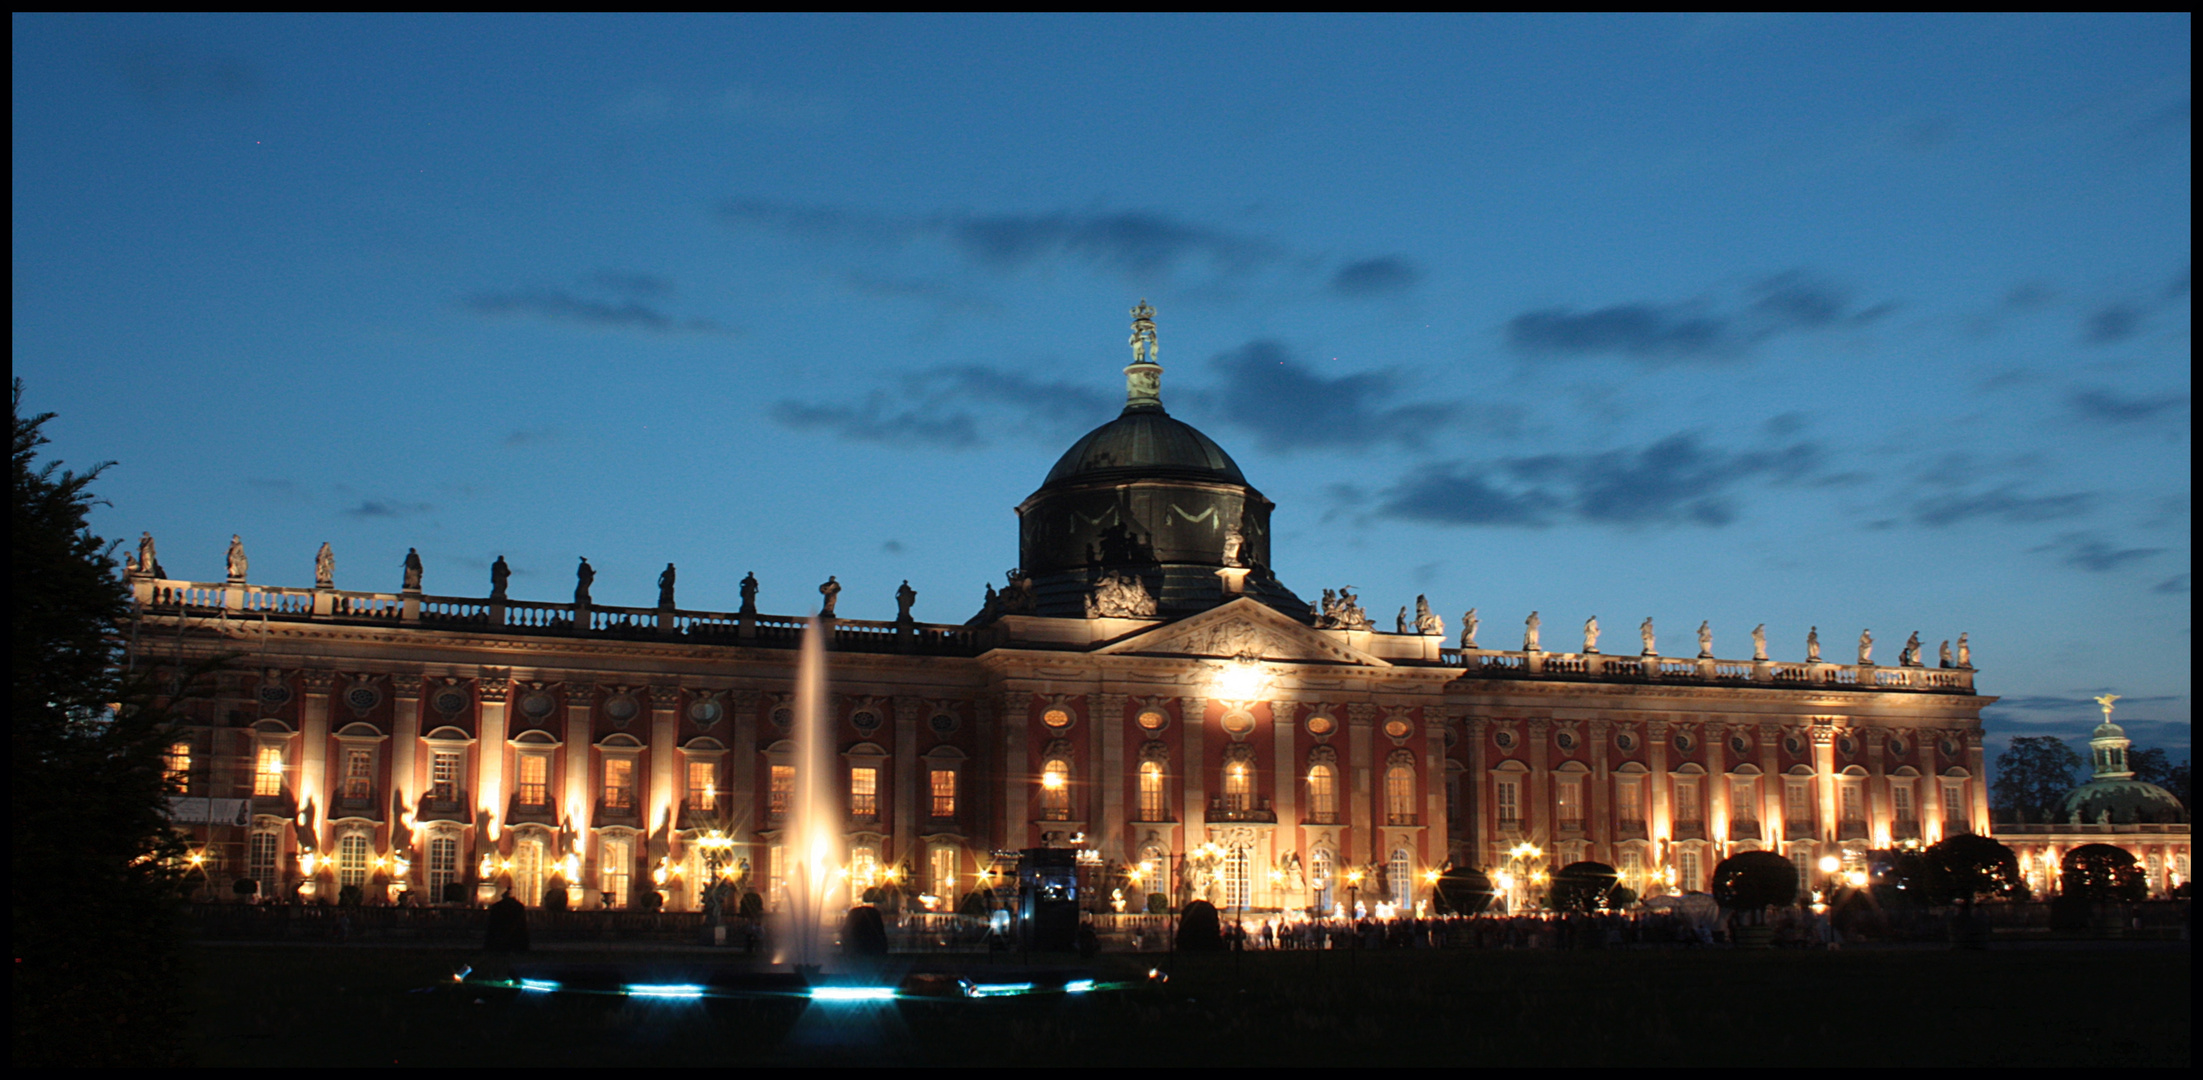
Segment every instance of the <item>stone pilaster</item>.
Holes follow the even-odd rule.
[[[1033,829],[1030,814],[1030,803],[1036,778],[1035,771],[1027,745],[1032,693],[1024,690],[1011,690],[1001,694],[998,716],[1002,757],[1001,772],[1004,799],[1001,838],[1009,849],[1023,848],[1032,842]]]
[[[897,865],[907,863],[916,879],[923,881],[927,872],[917,839],[918,799],[927,796],[920,778],[918,756],[918,729],[926,718],[924,698],[899,694],[893,701],[894,725],[893,742],[891,820],[889,827],[891,850],[888,858]]]
[[[1614,846],[1613,801],[1610,790],[1610,745],[1612,737],[1612,722],[1603,718],[1592,718],[1586,728],[1590,740],[1592,773],[1585,808],[1588,825],[1588,838],[1594,853],[1591,857],[1616,865],[1617,854]]]
[[[1489,734],[1489,720],[1482,718],[1468,718],[1465,735],[1469,742],[1469,761],[1464,780],[1470,787],[1462,795],[1467,807],[1465,845],[1470,854],[1471,865],[1483,865],[1488,857],[1487,849],[1494,837],[1492,816],[1495,811],[1490,804],[1490,765],[1486,744]]]
[[[1096,693],[1089,695],[1089,759],[1099,762],[1095,782],[1099,803],[1097,822],[1098,843],[1093,844],[1111,864],[1129,859],[1126,832],[1126,785],[1130,776],[1126,769],[1126,695],[1119,693]]]
[[[1535,837],[1555,837],[1558,833],[1549,766],[1551,746],[1551,724],[1549,719],[1537,718],[1527,722],[1526,763],[1529,767],[1524,824],[1528,835]]]
[[[757,714],[761,695],[756,690],[732,690],[727,696],[731,719],[732,743],[728,798],[734,811],[731,815],[735,841],[739,844],[750,843],[754,834],[754,822],[766,811],[758,783],[759,753]],[[738,857],[749,859],[759,881],[767,870],[760,850],[738,849]]]
[[[302,811],[310,801],[313,813],[306,826],[310,836],[305,838],[316,852],[327,852],[325,830],[333,791],[327,769],[327,750],[329,739],[329,702],[337,681],[336,673],[328,671],[309,670],[302,673],[301,733],[293,790]]]
[[[1649,837],[1662,843],[1662,857],[1665,861],[1664,843],[1673,838],[1668,798],[1670,733],[1670,724],[1663,720],[1649,720],[1646,725],[1649,775],[1647,781],[1649,788],[1645,810]]]
[[[1778,766],[1782,729],[1778,723],[1766,722],[1759,725],[1759,744],[1762,773],[1759,784],[1760,817],[1763,846],[1774,851],[1785,831],[1784,779]]]
[[[1177,770],[1181,778],[1184,815],[1182,819],[1180,851],[1191,851],[1206,839],[1207,775],[1204,750],[1206,735],[1205,715],[1208,699],[1204,697],[1184,697],[1179,700],[1184,760]]]
[[[1300,820],[1297,797],[1301,771],[1294,752],[1297,704],[1289,700],[1274,700],[1269,703],[1272,720],[1269,733],[1271,740],[1274,777],[1272,803],[1280,827],[1273,856],[1299,850],[1300,838],[1298,830],[1293,828]]]
[[[1341,857],[1344,864],[1351,866],[1372,862],[1382,856],[1377,852],[1378,840],[1374,825],[1376,811],[1372,779],[1374,747],[1373,743],[1377,708],[1373,703],[1349,703],[1347,707],[1348,760],[1347,767],[1350,788],[1345,797],[1349,812],[1341,840]]]
[[[638,805],[651,809],[652,818],[644,823],[652,829],[652,856],[668,855],[670,832],[678,827],[680,805],[685,798],[685,777],[679,775],[677,744],[680,692],[677,685],[651,685],[648,692],[651,709],[651,726],[648,747],[650,758],[650,790]]]
[[[594,760],[592,730],[593,709],[597,698],[597,687],[589,683],[569,683],[564,687],[567,713],[565,740],[565,777],[567,826],[577,838],[586,838],[592,822],[595,799],[591,796],[594,779]],[[592,860],[596,857],[595,845],[587,844],[585,858]],[[592,868],[584,872],[584,880],[596,881]]]
[[[390,791],[405,808],[416,808],[421,792],[417,762],[420,734],[421,681],[417,675],[407,675],[393,680],[393,728],[390,743]],[[393,821],[393,836],[401,823]],[[385,803],[390,801],[386,793]]]
[[[1816,791],[1820,814],[1818,837],[1822,843],[1832,843],[1836,841],[1839,814],[1834,745],[1837,733],[1832,722],[1823,719],[1814,721],[1810,733],[1814,763]]]

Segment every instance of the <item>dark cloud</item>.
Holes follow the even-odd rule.
[[[260,96],[261,76],[258,67],[242,59],[161,49],[132,52],[119,58],[115,64],[126,85],[142,102],[159,110],[238,103]]]
[[[2101,538],[2086,533],[2067,533],[2048,543],[2029,549],[2031,553],[2053,552],[2059,555],[2061,562],[2095,572],[2107,572],[2129,563],[2147,559],[2162,553],[2163,548],[2118,548]]]
[[[1452,421],[1458,410],[1454,405],[1430,403],[1393,406],[1384,403],[1399,390],[1396,376],[1385,372],[1363,372],[1328,378],[1300,364],[1282,345],[1271,341],[1254,341],[1213,358],[1212,367],[1226,379],[1223,388],[1202,394],[1206,403],[1228,420],[1252,431],[1264,449],[1274,451],[1388,442],[1421,446],[1433,428]]]
[[[2051,285],[2039,282],[2026,282],[2013,286],[2003,297],[2002,303],[2007,308],[2020,311],[2038,310],[2055,301],[2059,295]]]
[[[511,432],[500,442],[507,448],[519,448],[546,443],[555,440],[558,434],[554,429],[524,429]]]
[[[1525,312],[1510,319],[1504,329],[1507,345],[1526,356],[1569,359],[1609,354],[1654,363],[1718,362],[1739,359],[1758,343],[1780,334],[1817,331],[1868,324],[1896,309],[1888,302],[1856,309],[1849,291],[1799,269],[1761,279],[1745,290],[1742,303],[1731,308],[1711,302],[1672,303],[1630,302],[1588,310],[1559,306]]]
[[[840,208],[740,198],[721,201],[720,216],[734,226],[760,226],[815,240],[853,240],[894,246],[924,239],[944,245],[970,262],[1001,274],[1051,260],[1074,262],[1144,280],[1191,262],[1204,261],[1219,270],[1243,270],[1278,261],[1286,252],[1267,240],[1191,222],[1156,211],[1061,211],[1032,214],[978,214],[951,212],[902,217],[869,214]]]
[[[2100,307],[2089,315],[2084,324],[2083,339],[2088,344],[2101,345],[2112,344],[2132,338],[2139,331],[2145,312],[2138,306],[2122,303],[2112,303]]]
[[[584,279],[583,284],[596,289],[623,295],[661,297],[669,295],[674,291],[673,284],[666,279],[652,275],[627,273],[611,271],[599,271]]]
[[[783,401],[773,409],[773,419],[791,428],[828,431],[855,441],[896,443],[954,449],[972,448],[1012,434],[1050,439],[1068,438],[1070,429],[1106,414],[1113,402],[1090,387],[1042,380],[979,365],[949,365],[905,374],[890,388],[871,391],[859,406]]]
[[[902,554],[905,550],[905,546],[898,540],[890,539],[882,543],[881,548],[882,552],[888,554]]]
[[[798,430],[823,430],[852,441],[962,449],[982,445],[978,421],[967,412],[933,414],[903,405],[884,392],[874,391],[858,407],[781,401],[770,411],[775,423]]]
[[[430,504],[386,499],[364,499],[356,505],[341,512],[346,516],[357,518],[399,518],[415,516],[429,512],[434,508]]]
[[[1737,519],[1737,492],[1749,482],[1784,483],[1808,478],[1818,471],[1822,453],[1815,444],[1803,442],[1763,449],[1734,452],[1705,446],[1696,434],[1686,431],[1640,448],[1571,455],[1552,454],[1479,463],[1442,463],[1411,473],[1385,492],[1378,512],[1389,517],[1444,523],[1543,526],[1567,521],[1619,525],[1683,524],[1718,527]]]
[[[2164,579],[2152,587],[2153,593],[2172,595],[2189,593],[2191,589],[2191,573],[2181,573]]]
[[[2088,493],[2070,493],[2051,495],[2031,495],[2019,491],[2016,485],[2006,484],[1990,490],[1969,492],[1944,492],[1918,499],[1911,508],[1911,516],[1916,523],[1938,528],[1980,519],[1991,519],[2012,523],[2033,523],[2073,518],[2086,512],[2096,503],[2095,495]]]
[[[524,316],[610,328],[636,330],[662,334],[685,333],[726,334],[729,328],[707,319],[678,319],[657,308],[629,298],[608,301],[581,296],[560,290],[532,290],[506,293],[480,293],[466,299],[465,307],[483,316]]]
[[[2163,415],[2182,412],[2187,409],[2191,397],[2186,393],[2173,392],[2139,397],[2123,397],[2105,388],[2083,388],[2068,394],[2068,403],[2081,417],[2096,421],[2121,424],[2147,422]]]
[[[248,479],[247,484],[254,489],[263,500],[271,500],[292,503],[302,503],[312,501],[313,496],[305,486],[289,479]]]
[[[1418,284],[1423,276],[1419,267],[1412,261],[1401,256],[1385,256],[1351,262],[1341,267],[1332,277],[1331,289],[1341,296],[1363,298],[1395,295],[1408,291]]]

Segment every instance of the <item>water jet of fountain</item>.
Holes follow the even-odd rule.
[[[789,823],[782,839],[786,892],[786,958],[800,970],[816,971],[822,963],[833,933],[829,919],[845,886],[838,777],[833,765],[833,733],[827,690],[825,653],[831,628],[828,619],[821,617],[809,621],[802,641],[794,707],[795,772]]]

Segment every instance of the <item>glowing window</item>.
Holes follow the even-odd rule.
[[[717,790],[714,763],[708,760],[687,762],[687,780],[689,803],[693,809],[710,811],[717,809]]]
[[[1703,809],[1699,781],[1695,778],[1677,778],[1674,782],[1674,793],[1676,806],[1675,817],[1679,824],[1698,826],[1703,823]]]
[[[1336,777],[1332,765],[1320,763],[1310,767],[1308,778],[1311,817],[1321,824],[1335,821],[1338,813],[1337,800]]]
[[[952,911],[960,897],[956,875],[957,867],[957,853],[954,847],[938,844],[930,850],[931,893],[940,898],[944,907]]]
[[[1740,821],[1757,821],[1759,817],[1756,780],[1750,777],[1732,777],[1730,782],[1731,786],[1731,807],[1730,812],[1733,818]]]
[[[1412,892],[1414,883],[1412,855],[1404,848],[1395,848],[1391,854],[1387,875],[1393,903],[1403,909],[1411,909],[1413,900]]]
[[[1582,787],[1580,781],[1570,778],[1563,778],[1556,781],[1556,801],[1559,822],[1565,827],[1582,828],[1583,810]]]
[[[1964,789],[1961,783],[1952,782],[1943,785],[1944,816],[1948,822],[1963,822],[1967,816]]]
[[[540,754],[523,754],[519,759],[519,780],[517,792],[521,805],[539,807],[548,805],[548,756]]]
[[[247,860],[248,874],[259,886],[259,893],[264,896],[273,895],[277,877],[277,865],[281,839],[277,833],[261,831],[251,834],[248,844]]]
[[[345,752],[345,768],[343,797],[352,800],[365,800],[371,796],[373,755],[371,750],[363,748],[347,748]]]
[[[432,755],[431,768],[431,783],[429,798],[439,801],[450,801],[456,799],[461,756],[458,752],[439,751]]]
[[[545,844],[539,839],[530,838],[520,840],[515,847],[513,882],[515,893],[522,902],[532,907],[540,905],[544,886]]]
[[[607,837],[602,841],[600,863],[600,889],[607,907],[622,908],[627,907],[632,871],[633,850],[631,842],[627,837]]]
[[[1141,711],[1136,720],[1139,727],[1145,730],[1154,731],[1162,729],[1167,724],[1167,717],[1162,711],[1150,709]]]
[[[1645,820],[1645,790],[1638,777],[1627,776],[1616,779],[1616,819],[1627,827],[1643,828]]]
[[[866,845],[860,845],[852,849],[850,856],[851,880],[856,889],[863,890],[878,884],[880,877],[879,854],[876,848]]]
[[[1897,821],[1911,822],[1916,820],[1911,784],[1896,781],[1891,788],[1893,815]]]
[[[770,769],[769,804],[770,813],[776,817],[785,815],[791,810],[795,773],[793,765],[772,765]]]
[[[1043,722],[1047,727],[1058,729],[1068,727],[1072,721],[1071,714],[1066,710],[1058,708],[1053,708],[1043,712]]]
[[[260,797],[281,796],[282,785],[285,766],[283,749],[280,745],[266,744],[259,747],[255,773],[254,795]]]
[[[459,846],[456,838],[448,835],[431,837],[428,843],[428,877],[431,900],[441,900],[445,886],[458,880],[458,862]]]
[[[1696,847],[1685,847],[1680,849],[1678,857],[1678,873],[1677,888],[1685,892],[1694,892],[1702,889],[1700,853]]]
[[[1224,880],[1226,907],[1244,909],[1250,904],[1252,879],[1250,850],[1244,846],[1233,846],[1226,850],[1222,868]]]
[[[858,766],[851,769],[851,789],[850,812],[855,817],[875,817],[878,813],[878,769],[868,766]]]
[[[1233,811],[1245,811],[1250,809],[1253,784],[1252,768],[1241,762],[1233,762],[1225,765],[1223,791],[1225,809]]]
[[[1335,728],[1335,721],[1329,716],[1321,714],[1311,715],[1306,723],[1308,731],[1313,735],[1320,736],[1325,736],[1331,733]]]
[[[1146,821],[1161,821],[1168,820],[1166,801],[1165,776],[1162,763],[1154,761],[1145,761],[1139,767],[1138,774],[1140,819]]]
[[[1784,782],[1785,820],[1790,823],[1809,824],[1813,819],[1811,800],[1812,796],[1810,780],[1802,778],[1789,778]]]
[[[937,818],[952,818],[956,815],[957,773],[951,769],[931,769],[929,773],[930,805],[930,816]]]
[[[1415,819],[1415,780],[1413,770],[1405,765],[1392,765],[1385,772],[1385,788],[1388,820],[1393,824],[1409,824]]]
[[[1863,792],[1860,784],[1856,782],[1844,782],[1840,791],[1842,816],[1845,821],[1864,821],[1863,800]]]
[[[606,758],[604,765],[602,801],[606,809],[628,809],[634,806],[634,759],[622,757]]]
[[[190,787],[189,778],[192,761],[191,744],[187,741],[179,741],[171,744],[165,757],[164,766],[164,776],[171,787],[178,793],[188,793]]]
[[[1041,778],[1041,802],[1044,815],[1053,820],[1068,820],[1069,808],[1069,764],[1065,759],[1050,759],[1044,763]]]
[[[366,885],[369,859],[369,840],[364,834],[352,833],[341,838],[338,847],[338,880],[340,886],[362,886]]]

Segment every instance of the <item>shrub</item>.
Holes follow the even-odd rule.
[[[1152,892],[1147,894],[1145,908],[1146,913],[1153,915],[1167,914],[1169,910],[1167,896],[1160,892]]]
[[[765,912],[765,906],[760,894],[753,890],[749,890],[744,892],[737,905],[737,914],[746,919],[755,920],[762,917]]]
[[[2024,896],[2026,887],[2020,875],[2016,855],[2011,849],[1989,837],[1962,833],[1928,847],[1924,853],[1926,895],[1929,903],[1940,905],[1955,902],[1970,902],[1977,898],[2018,898]]]
[[[541,906],[543,910],[554,912],[564,911],[569,907],[566,887],[553,885],[544,889]]]
[[[958,907],[959,914],[975,916],[985,916],[992,910],[992,896],[987,890],[975,889],[965,895]]]
[[[259,888],[258,883],[255,879],[247,878],[240,878],[233,881],[232,893],[240,897],[251,897],[257,895]]]
[[[1790,904],[1795,900],[1799,881],[1798,869],[1790,860],[1772,852],[1752,851],[1735,854],[1718,864],[1713,873],[1712,896],[1724,909],[1749,911]]]
[[[470,887],[464,881],[449,881],[442,886],[439,899],[444,903],[465,904],[469,902]]]
[[[1481,871],[1467,868],[1458,868],[1445,871],[1437,882],[1436,890],[1439,903],[1447,913],[1466,915],[1480,914],[1490,906],[1496,894],[1489,876]]]
[[[1181,913],[1176,946],[1181,952],[1221,952],[1224,947],[1219,914],[1214,905],[1205,900],[1196,900],[1187,904]]]
[[[1608,906],[1607,897],[1618,881],[1618,872],[1611,866],[1599,862],[1581,861],[1564,866],[1554,874],[1548,896],[1549,906],[1558,911],[1596,911]]]
[[[1617,884],[1607,893],[1607,903],[1610,908],[1617,911],[1625,909],[1635,904],[1639,898],[1635,891],[1624,885]]]
[[[850,908],[846,916],[843,931],[844,949],[850,954],[868,956],[885,956],[888,952],[888,942],[883,914],[876,908],[866,904]]]
[[[348,907],[360,907],[363,902],[363,891],[360,885],[344,885],[339,889],[338,900],[339,906]]]
[[[2130,902],[2145,899],[2146,885],[2141,870],[2134,857],[2125,850],[2108,844],[2093,843],[2079,846],[2066,853],[2061,864],[2061,889],[2064,894],[2092,902]]]

